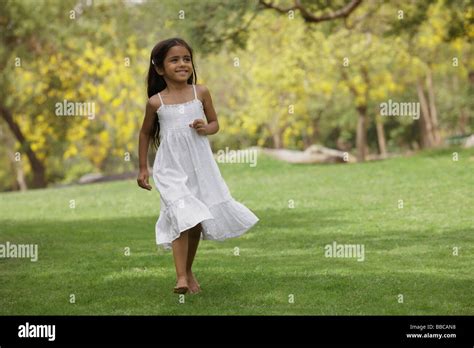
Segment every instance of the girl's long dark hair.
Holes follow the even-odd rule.
[[[149,69],[147,79],[147,94],[149,98],[165,89],[167,85],[163,77],[156,72],[155,67],[162,69],[164,69],[164,60],[169,49],[175,46],[183,46],[190,52],[191,60],[193,70],[192,74],[187,81],[188,84],[197,84],[197,78],[194,66],[193,57],[193,50],[182,38],[171,38],[170,39],[164,40],[155,45],[151,52],[149,64]],[[158,120],[153,126],[150,135],[152,138],[152,143],[155,150],[159,147],[159,134],[160,128]]]

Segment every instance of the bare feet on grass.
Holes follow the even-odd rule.
[[[188,281],[186,277],[179,277],[177,280],[174,290],[175,293],[183,294],[187,293],[189,289],[189,285]]]
[[[200,286],[197,280],[192,272],[188,274],[187,283],[189,288],[189,292],[193,294],[200,292],[201,290]]]

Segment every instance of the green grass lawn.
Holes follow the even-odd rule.
[[[240,164],[220,164],[221,171],[235,199],[245,204],[260,218],[259,223],[242,237],[221,242],[204,241],[200,244],[194,270],[204,291],[196,295],[186,295],[184,303],[171,291],[176,281],[171,251],[156,250],[154,229],[159,210],[159,192],[139,189],[134,180],[72,187],[0,194],[0,243],[38,244],[39,258],[36,263],[26,259],[0,258],[0,315],[98,314],[103,315],[224,315],[228,314],[245,315],[474,315],[473,271],[474,223],[474,151],[450,149],[423,153],[415,156],[361,164],[340,165],[290,165],[260,156],[256,167]],[[359,263],[355,258],[330,258],[324,256],[324,246],[335,241],[339,244],[359,244],[365,247],[365,260]],[[452,151],[459,151],[459,161],[452,161]],[[453,247],[459,247],[459,256],[453,255]],[[75,295],[75,304],[70,303],[70,294]],[[75,209],[70,208],[70,200],[75,200]],[[130,256],[125,256],[125,248],[130,248]],[[239,256],[234,255],[235,248],[239,248]],[[399,294],[403,295],[403,303],[399,303]],[[399,200],[403,200],[403,208],[399,208]]]

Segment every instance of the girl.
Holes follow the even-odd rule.
[[[139,167],[138,186],[151,191],[148,181],[147,153],[151,137],[157,150],[153,167],[153,179],[160,194],[160,214],[155,227],[157,244],[167,248],[172,247],[177,277],[174,293],[196,293],[200,291],[200,286],[192,271],[193,262],[200,239],[221,240],[242,235],[260,220],[242,204],[233,199],[214,159],[207,136],[218,132],[219,126],[209,90],[204,85],[196,85],[197,80],[194,68],[192,48],[183,40],[175,37],[158,43],[152,50],[148,75],[148,100],[145,116],[139,137]]]

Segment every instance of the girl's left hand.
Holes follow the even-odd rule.
[[[197,131],[198,134],[203,135],[207,135],[207,127],[203,119],[195,119],[192,124],[188,125],[193,128]]]

